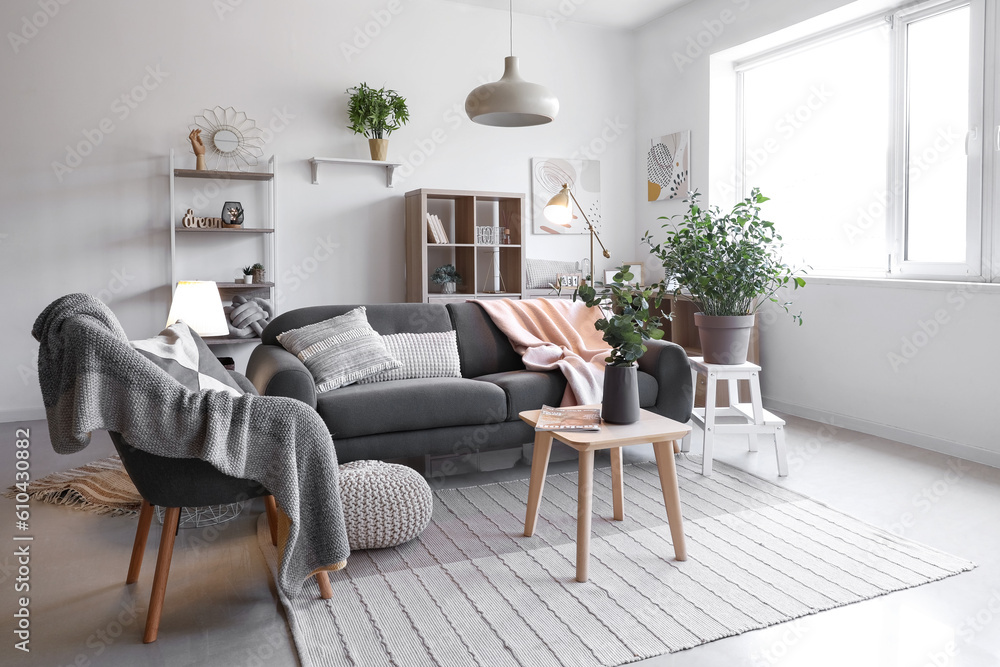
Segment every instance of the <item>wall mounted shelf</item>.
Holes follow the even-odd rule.
[[[394,170],[403,164],[392,162],[360,159],[338,158],[314,157],[310,159],[312,182],[314,184],[318,184],[318,173],[319,165],[323,163],[338,164],[348,164],[371,165],[385,168],[386,172],[386,188],[394,188],[393,182]]]

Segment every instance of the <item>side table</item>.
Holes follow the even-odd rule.
[[[553,438],[579,451],[578,509],[577,520],[576,580],[580,582],[588,581],[589,545],[591,531],[594,454],[596,450],[609,449],[611,454],[613,506],[614,520],[624,520],[624,500],[622,470],[622,447],[652,442],[676,560],[686,561],[686,554],[674,455],[674,442],[691,433],[691,427],[642,409],[639,422],[626,425],[602,424],[599,431],[536,431],[524,533],[528,537],[533,536],[546,475]],[[533,427],[537,422],[540,410],[520,412],[519,417]],[[591,405],[580,408],[596,408],[601,406]]]
[[[747,434],[749,441],[749,451],[757,452],[757,434],[773,434],[779,476],[787,476],[788,470],[784,431],[785,422],[763,408],[759,378],[761,367],[750,362],[734,365],[705,364],[703,357],[690,357],[693,385],[697,386],[697,377],[699,373],[706,376],[707,383],[706,388],[705,408],[693,408],[691,420],[703,428],[703,475],[711,475],[714,452],[714,439],[717,434]],[[722,408],[715,406],[718,380],[728,380],[730,406]],[[739,403],[738,380],[748,380],[750,387],[751,403]],[[718,423],[718,417],[738,417],[738,423]],[[682,440],[681,451],[690,451],[690,434]]]

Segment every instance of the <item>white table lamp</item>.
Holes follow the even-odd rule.
[[[179,281],[175,290],[166,325],[169,326],[178,321],[182,321],[201,336],[226,336],[230,333],[227,320],[223,308],[220,294],[215,281]]]

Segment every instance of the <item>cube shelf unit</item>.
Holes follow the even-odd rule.
[[[411,302],[429,302],[442,303],[469,299],[510,298],[525,299],[524,206],[525,194],[456,190],[418,189],[405,194],[406,280],[406,301]],[[443,294],[428,278],[437,267],[453,263],[463,280],[454,294]],[[505,227],[510,229],[510,243],[491,245],[476,243],[476,225]],[[444,244],[428,242],[427,213],[436,214],[442,220],[450,243]],[[497,290],[497,274],[502,288]]]
[[[268,275],[277,276],[275,177],[275,156],[269,158],[266,172],[252,172],[180,169],[175,167],[175,156],[171,150],[169,158],[170,228],[170,282],[172,294],[179,280],[214,280],[218,286],[224,305],[236,295],[252,298],[259,297],[269,299],[274,309],[276,284],[272,281],[250,284],[233,282],[235,268],[240,261],[232,258],[232,265],[200,266],[195,269],[179,269],[185,250],[191,252],[197,249],[215,253],[213,258],[226,251],[223,240],[259,238],[261,247],[256,252]],[[187,186],[182,186],[183,199],[178,198],[178,180],[189,184],[199,180],[212,181],[219,192],[214,195],[207,195],[208,185],[204,186],[202,196],[209,200],[224,195],[228,188],[236,187],[236,182],[257,182],[265,187],[264,204],[259,212],[255,211],[246,223],[252,225],[237,229],[203,228],[184,228],[181,222],[185,209],[193,208]],[[259,343],[260,337],[244,338],[221,336],[204,338],[209,345]],[[207,211],[193,211],[197,215],[216,217]],[[224,261],[231,261],[228,255]]]

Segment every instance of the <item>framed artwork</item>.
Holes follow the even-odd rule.
[[[639,262],[626,262],[621,264],[627,266],[630,272],[634,275],[634,279],[625,283],[631,285],[645,285],[644,265]],[[604,283],[607,284],[614,282],[614,277],[617,273],[619,269],[607,269],[604,273]]]
[[[569,185],[581,208],[597,230],[600,231],[601,207],[600,161],[596,160],[550,158],[532,158],[532,193],[533,233],[538,234],[559,235],[588,233],[586,224],[574,205],[573,218],[564,225],[548,221],[544,215],[544,209],[549,200],[562,189],[563,184]]]
[[[690,185],[690,165],[689,161],[690,149],[690,131],[682,131],[652,139],[647,157],[648,201],[667,200],[686,195]]]

